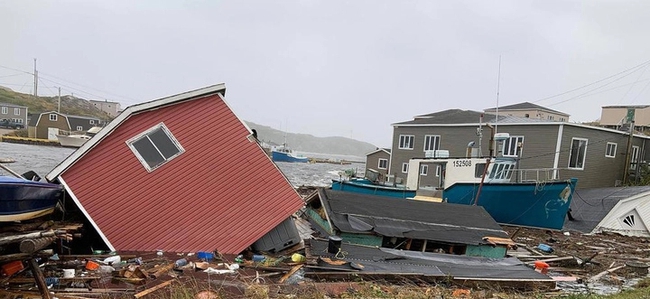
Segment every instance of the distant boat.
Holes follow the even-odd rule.
[[[276,162],[287,162],[302,163],[306,163],[310,160],[306,157],[294,154],[293,150],[287,147],[286,143],[280,146],[273,147],[271,151],[272,156],[272,160]]]
[[[497,222],[502,224],[560,230],[563,226],[577,182],[576,178],[564,180],[557,179],[557,169],[517,169],[517,159],[500,155],[496,157],[484,158],[451,158],[447,157],[410,159],[406,184],[402,187],[397,186],[393,187],[377,183],[372,180],[333,180],[332,189],[353,192],[404,198],[423,199],[450,203],[482,206]],[[430,168],[439,169],[439,183],[438,187],[420,186],[420,177],[421,165],[426,165]],[[508,134],[500,134],[503,139]]]
[[[0,175],[0,222],[7,222],[20,221],[32,219],[47,215],[53,212],[62,195],[62,189],[61,185],[29,180],[22,177],[13,177]],[[0,164],[3,169],[7,170],[15,176],[17,176],[16,172],[10,171],[5,165]]]
[[[93,127],[84,133],[78,134],[80,133],[74,134],[75,133],[67,134],[57,134],[56,136],[61,146],[66,147],[70,147],[77,148],[81,147],[84,143],[90,139],[97,133],[101,130],[101,127]]]

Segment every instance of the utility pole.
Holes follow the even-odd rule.
[[[38,72],[36,68],[36,58],[34,58],[34,96],[38,96],[38,91],[37,93],[38,85]]]
[[[58,108],[57,112],[60,113],[61,103],[61,89],[62,88],[58,87]]]
[[[626,152],[625,161],[624,172],[623,183],[626,184],[628,183],[629,173],[630,170],[632,145],[634,129],[635,117],[635,108],[628,108],[627,116],[627,120],[630,126]]]

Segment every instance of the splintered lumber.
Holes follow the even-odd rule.
[[[611,273],[622,268],[626,267],[626,265],[622,265],[622,266],[615,267],[608,269],[589,278],[589,281],[593,282],[599,280],[603,276],[607,274]]]
[[[25,239],[35,239],[45,237],[56,237],[56,236],[61,234],[65,234],[65,231],[61,231],[57,230],[58,231],[48,230],[50,231],[36,232],[31,233],[16,235],[12,235],[8,236],[0,237],[0,245],[5,244],[17,242],[19,242]]]
[[[36,283],[43,298],[48,299],[52,299],[52,297],[47,286],[45,279],[41,270],[38,264],[34,258],[30,258],[28,261],[30,267],[35,279]]]
[[[283,283],[292,275],[301,268],[303,267],[303,264],[299,264],[301,265],[297,265],[291,268],[292,269],[280,278],[279,283]]]
[[[576,259],[572,256],[566,256],[564,257],[559,257],[543,259],[539,259],[536,261],[540,261],[548,263],[548,262],[552,262],[570,260],[574,260]],[[530,262],[526,262],[526,264],[532,264],[536,263],[532,261]]]
[[[135,294],[134,297],[135,299],[140,298],[149,294],[155,291],[165,287],[171,284],[174,280],[169,280],[155,286]]]
[[[157,278],[167,273],[173,269],[175,265],[175,263],[170,263],[170,264],[156,268],[150,270],[155,270],[155,272],[149,275],[152,276],[150,277]]]
[[[42,237],[44,238],[26,239],[20,241],[19,248],[20,252],[27,253],[32,253],[44,248],[49,245],[56,240],[56,237]]]

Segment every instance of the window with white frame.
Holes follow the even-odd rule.
[[[409,163],[403,163],[402,166],[402,173],[408,173]]]
[[[162,165],[178,156],[184,152],[184,149],[164,124],[161,123],[126,141],[127,144],[148,172],[151,172]]]
[[[21,124],[25,123],[24,122],[22,118],[14,118],[16,119],[11,119],[15,122]]]
[[[632,170],[636,170],[636,167],[638,163],[639,151],[639,146],[632,146],[632,153],[630,161],[630,169]]]
[[[440,165],[437,165],[436,168],[436,177],[440,177],[442,168]]]
[[[8,108],[6,107],[2,107],[1,112],[3,114],[8,114]]]
[[[420,168],[420,175],[425,176],[428,174],[428,165],[421,165]]]
[[[586,159],[587,139],[579,138],[572,138],[568,168],[577,169],[584,169],[585,159]]]
[[[399,140],[399,149],[413,149],[414,147],[414,135],[400,135]]]
[[[504,141],[503,155],[505,156],[514,157],[518,157],[521,152],[521,149],[523,145],[524,137],[525,136],[511,136],[510,138]]]
[[[49,120],[52,121],[57,121],[58,119],[58,115],[56,114],[49,114]]]
[[[426,151],[430,151],[439,150],[440,146],[440,136],[438,135],[425,135],[424,149],[425,153]]]
[[[95,120],[91,119],[90,121],[89,119],[89,123],[92,125],[96,124],[95,123]]]
[[[606,150],[605,157],[611,158],[615,158],[617,149],[617,143],[614,143],[608,142],[606,146]]]
[[[20,108],[14,108],[14,115],[18,116],[19,114],[20,116]]]
[[[378,168],[381,169],[387,169],[387,165],[388,161],[387,159],[380,158],[378,161]]]
[[[83,131],[83,126],[76,126],[76,130],[79,131]]]

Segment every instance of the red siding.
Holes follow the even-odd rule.
[[[162,250],[178,252],[213,250],[228,254],[241,252],[300,208],[304,202],[257,143],[247,140],[249,132],[218,95],[212,95],[132,115],[61,175],[103,233],[117,250]],[[149,174],[124,141],[160,123],[164,123],[186,151]]]

